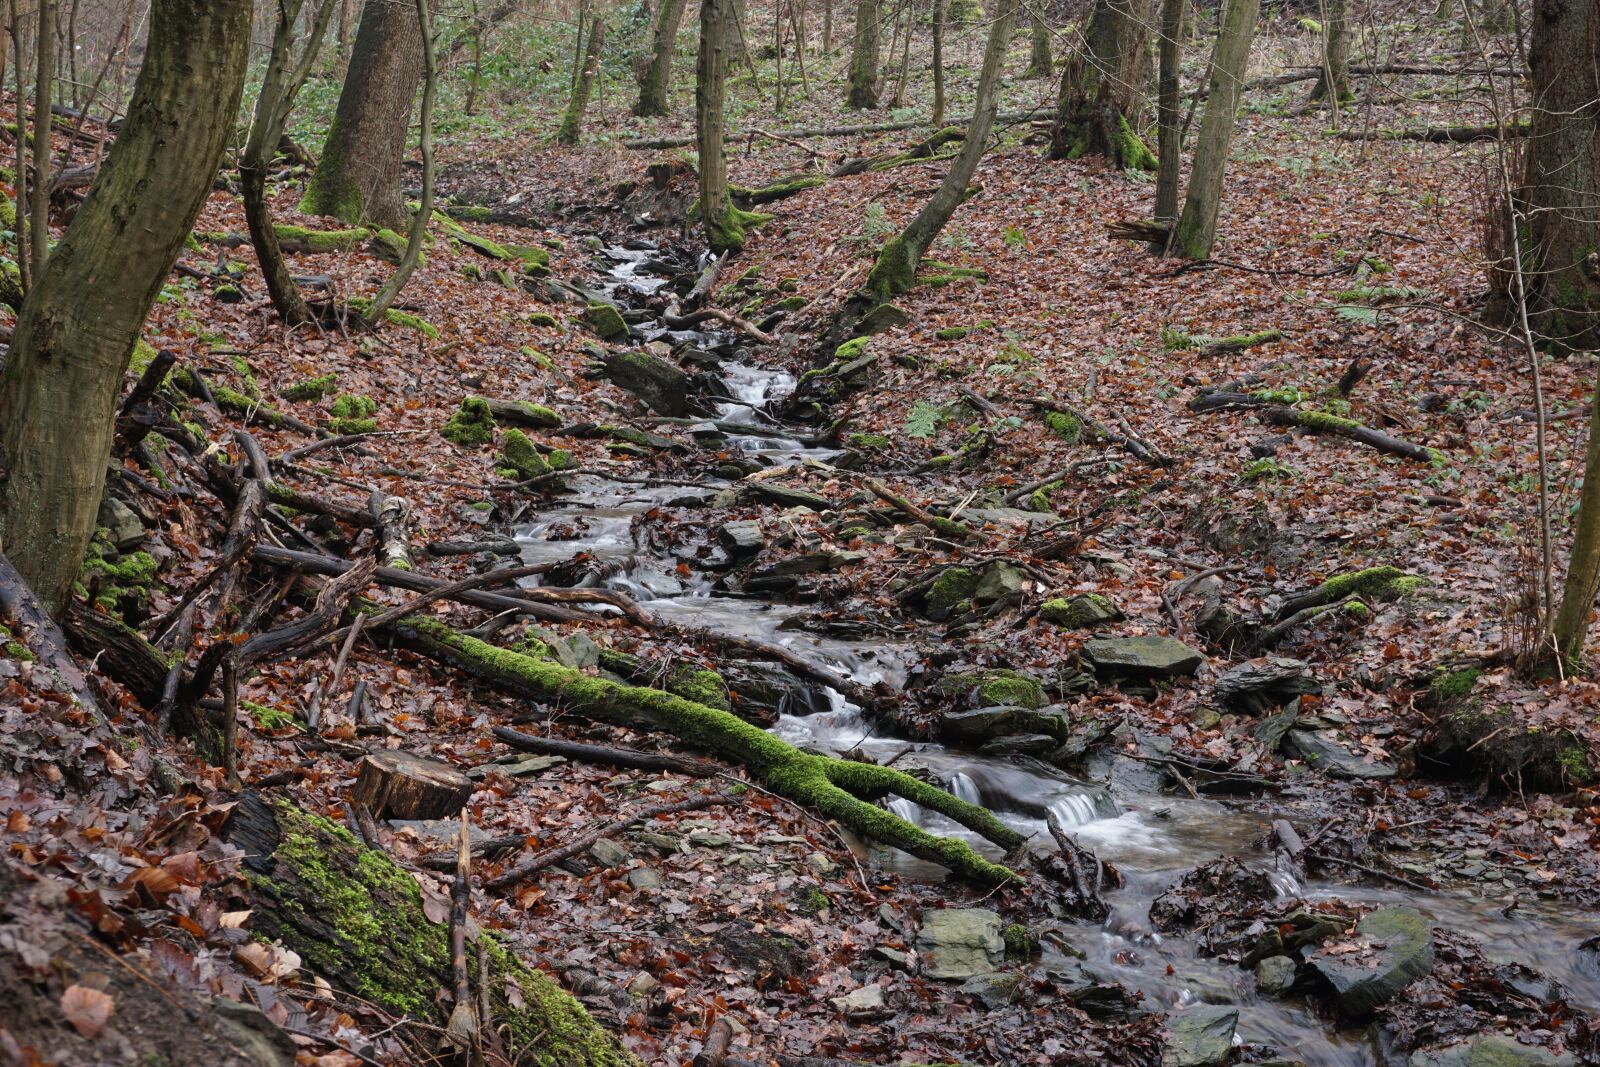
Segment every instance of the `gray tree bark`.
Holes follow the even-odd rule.
[[[1181,256],[1198,259],[1208,257],[1214,243],[1229,149],[1261,0],[1228,0],[1214,51],[1209,92],[1182,213],[1177,224],[1173,252]]]

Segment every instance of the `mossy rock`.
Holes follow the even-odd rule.
[[[476,397],[468,397],[463,399],[459,408],[440,430],[441,436],[463,448],[477,448],[492,442],[497,424],[486,400]]]
[[[584,320],[593,332],[603,339],[613,341],[624,341],[630,336],[629,327],[616,307],[605,303],[590,303],[583,314]]]
[[[878,451],[885,450],[891,447],[891,443],[888,437],[881,434],[851,433],[846,436],[846,443],[852,448],[867,451]]]
[[[938,328],[935,332],[936,339],[947,341],[962,339],[973,333],[993,328],[993,323],[987,320],[968,326],[958,326]]]
[[[504,472],[509,471],[509,476],[522,480],[532,479],[551,473],[552,468],[526,434],[516,428],[508,428],[504,434],[499,462]]]
[[[980,580],[978,572],[971,568],[958,566],[947,568],[934,580],[924,597],[926,615],[935,621],[942,621],[967,610],[976,591]]]
[[[937,691],[948,696],[967,695],[974,707],[1018,707],[1034,710],[1044,707],[1049,702],[1043,686],[1037,679],[1010,669],[994,668],[944,675],[935,686]]]
[[[92,596],[96,604],[115,615],[124,601],[133,602],[147,599],[159,568],[159,562],[145,551],[119,552],[112,541],[110,531],[103,527],[95,531],[80,567],[77,588],[86,596]]]
[[[1110,598],[1098,593],[1085,593],[1066,598],[1058,598],[1045,601],[1040,607],[1039,616],[1043,621],[1068,628],[1082,629],[1123,618],[1122,612]]]
[[[503,261],[511,261],[516,258],[512,253],[491,239],[471,234],[463,230],[454,234],[456,242],[478,253],[491,259]]]
[[[1056,411],[1050,411],[1045,416],[1045,424],[1056,436],[1069,445],[1075,445],[1081,440],[1083,433],[1083,425],[1080,419],[1068,412]]]
[[[543,312],[533,312],[528,315],[527,319],[528,325],[543,327],[554,327],[559,325],[558,321],[553,315]]]

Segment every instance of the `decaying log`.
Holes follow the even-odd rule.
[[[948,817],[1008,850],[1024,839],[985,808],[961,800],[939,788],[891,768],[806,753],[734,715],[660,690],[623,685],[489,644],[427,618],[397,622],[389,628],[399,643],[429,658],[457,668],[505,692],[556,704],[602,722],[659,729],[740,765],[772,791],[834,819],[864,837],[945,866],[969,881],[987,885],[1016,882],[1017,874],[987,860],[962,841],[934,836],[868,801],[887,795],[898,796]]]
[[[546,408],[534,404],[486,397],[482,397],[493,415],[497,423],[534,428],[555,428],[561,424],[561,420]]]
[[[68,604],[63,625],[72,647],[107,676],[127,688],[145,709],[155,709],[159,705],[170,664],[164,655],[141,634],[114,617],[74,599]]]
[[[554,738],[538,737],[509,727],[497,726],[492,728],[494,735],[509,746],[520,751],[559,756],[576,761],[628,769],[661,770],[697,777],[713,777],[726,771],[725,765],[711,761],[662,753],[653,753],[621,747],[594,745]]]
[[[1262,410],[1262,420],[1275,425],[1294,427],[1318,434],[1342,437],[1374,448],[1381,452],[1430,464],[1442,460],[1442,454],[1435,449],[1409,442],[1350,420],[1320,412],[1298,410],[1282,406],[1269,406]]]
[[[246,792],[223,826],[223,838],[244,850],[243,873],[251,888],[250,933],[261,940],[278,942],[300,955],[306,970],[392,1014],[443,1027],[449,1015],[436,994],[450,987],[448,925],[428,919],[419,883],[382,853],[364,848],[346,829],[283,801],[270,801],[257,792]],[[637,1067],[637,1062],[544,972],[523,962],[509,947],[489,933],[480,933],[473,948],[487,959],[488,980],[480,983],[490,1005],[482,1024],[501,1033],[510,1062],[560,1063],[566,1067]],[[418,1060],[432,1058],[430,1047],[416,1050]]]
[[[401,750],[385,750],[368,754],[359,765],[357,780],[352,790],[352,800],[365,807],[375,818],[411,820],[441,819],[457,815],[470,797],[474,788],[472,781],[449,764]]]
[[[397,496],[387,496],[375,490],[369,505],[379,533],[383,566],[403,570],[413,570],[415,566],[410,547],[410,504],[405,498]]]
[[[1431,143],[1466,143],[1507,139],[1518,139],[1528,136],[1531,128],[1526,122],[1503,125],[1430,126],[1413,129],[1373,130],[1355,129],[1338,131],[1333,135],[1342,140],[1417,141]]]
[[[40,603],[21,575],[4,555],[0,553],[0,620],[10,632],[10,639],[25,645],[41,665],[49,668],[85,709],[102,722],[103,715],[82,671],[74,661],[65,636]]]

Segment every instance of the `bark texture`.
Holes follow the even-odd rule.
[[[687,0],[662,0],[655,25],[652,49],[639,77],[640,94],[633,113],[639,117],[666,116],[670,113],[669,101],[673,57],[677,37],[687,5]]]
[[[849,71],[846,103],[850,108],[864,109],[877,108],[878,100],[881,0],[858,0],[852,49]]]
[[[1051,45],[1051,32],[1044,15],[1036,9],[1031,16],[1031,33],[1030,62],[1024,73],[1024,78],[1046,78],[1054,73],[1054,63]]]
[[[1173,250],[1176,255],[1198,259],[1208,257],[1214,242],[1227,161],[1247,64],[1261,0],[1228,0],[1213,57],[1209,93],[1182,213],[1177,224]]]
[[[1057,122],[1052,132],[1051,159],[1076,159],[1086,155],[1104,155],[1116,168],[1150,170],[1157,161],[1136,131],[1142,105],[1143,86],[1148,70],[1150,0],[1095,0],[1082,40],[1064,65],[1059,91]]]
[[[1186,0],[1162,0],[1158,49],[1158,91],[1157,96],[1158,164],[1155,215],[1157,221],[1171,223],[1177,219],[1180,188],[1182,133],[1180,107],[1182,36],[1186,12]]]
[[[699,208],[710,248],[718,253],[743,247],[745,226],[767,218],[740,210],[733,205],[727,178],[724,106],[729,44],[734,30],[733,0],[702,0],[696,82],[696,136],[699,166],[700,195]]]
[[[1600,390],[1597,390],[1592,404],[1583,483],[1580,494],[1576,527],[1559,610],[1554,624],[1553,643],[1556,654],[1567,664],[1576,665],[1582,660],[1596,596],[1600,593]]]
[[[319,161],[300,206],[308,213],[334,217],[351,224],[364,222],[401,231],[406,227],[407,215],[399,181],[412,106],[425,71],[421,27],[415,6],[407,0],[370,0],[363,9],[341,95]]]
[[[583,57],[582,65],[574,82],[569,101],[556,137],[558,144],[575,145],[579,142],[584,118],[599,68],[605,39],[606,26],[603,14],[597,13],[592,22],[586,50]]]
[[[1532,325],[1549,340],[1570,348],[1595,348],[1600,324],[1600,5],[1578,0],[1539,0],[1534,4],[1529,55],[1532,123],[1526,151],[1526,170],[1519,208],[1525,277],[1530,278]]]
[[[1330,99],[1337,104],[1352,99],[1349,83],[1349,44],[1347,0],[1328,0],[1324,28],[1324,65],[1310,96],[1312,100]]]
[[[250,0],[154,0],[147,53],[123,127],[85,201],[22,305],[0,386],[0,510],[4,549],[53,614],[64,606],[92,533],[103,489],[121,381],[143,322],[204,202],[237,113],[243,84],[251,11]]]

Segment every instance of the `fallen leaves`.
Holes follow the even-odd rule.
[[[106,1024],[113,1012],[115,1005],[113,997],[99,990],[76,984],[67,988],[63,994],[60,1003],[62,1013],[79,1034],[86,1038],[94,1038]]]

